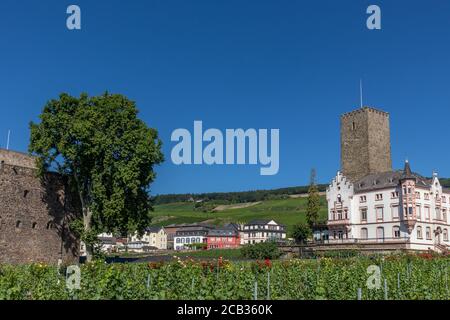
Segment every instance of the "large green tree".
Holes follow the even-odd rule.
[[[77,98],[63,93],[59,98],[50,101],[46,104],[40,117],[40,123],[30,123],[31,135],[29,151],[38,157],[38,163],[41,174],[49,170],[56,171],[67,178],[74,191],[78,196],[81,207],[81,239],[86,242],[88,262],[93,258],[94,241],[99,232],[127,233],[136,231],[141,232],[151,220],[150,214],[152,209],[148,188],[155,178],[154,165],[162,162],[161,142],[155,129],[148,127],[139,117],[135,103],[122,95],[106,93],[100,96],[89,97],[86,93]]]
[[[315,169],[311,169],[310,184],[308,192],[307,204],[306,213],[306,219],[309,226],[312,227],[317,223],[319,218],[320,204],[320,196],[318,188],[316,182],[316,173]]]

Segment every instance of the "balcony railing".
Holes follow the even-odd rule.
[[[358,239],[354,238],[350,239],[339,239],[317,240],[313,241],[316,243],[331,244],[356,244],[360,243],[362,244],[375,243],[373,244],[380,243],[406,243],[409,239],[409,237],[404,236],[402,237],[392,237],[376,238]]]
[[[350,224],[350,220],[348,219],[337,219],[335,220],[328,220],[327,224],[332,226],[335,225],[345,225]]]

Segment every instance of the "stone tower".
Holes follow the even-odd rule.
[[[78,217],[80,211],[77,199],[66,187],[65,179],[54,173],[47,173],[42,179],[38,177],[34,158],[26,154],[0,149],[0,264],[21,264],[35,262],[42,262],[50,264],[57,264],[59,260],[66,264],[70,264],[78,262],[79,239],[70,227],[70,222]]]
[[[368,107],[364,107],[345,114],[341,115],[341,168],[342,172],[350,181],[354,182],[369,174],[392,171],[389,119],[389,114],[383,111]]]

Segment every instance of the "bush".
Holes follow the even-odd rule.
[[[246,258],[253,259],[275,259],[280,257],[281,253],[277,246],[275,242],[269,241],[271,242],[263,242],[255,244],[246,245],[242,247],[241,251],[242,255]]]
[[[305,223],[301,223],[296,225],[295,224],[292,235],[296,242],[299,243],[306,243],[307,240],[312,236],[312,232],[310,226]]]

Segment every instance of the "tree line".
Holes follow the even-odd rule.
[[[299,194],[304,194],[308,193],[309,186],[298,186],[294,187],[290,187],[268,190],[260,190],[236,192],[222,192],[189,194],[167,194],[154,196],[152,199],[154,205],[173,203],[177,202],[202,201],[213,201],[219,204],[224,204],[243,203],[286,198],[290,195]],[[319,192],[325,192],[327,185],[325,184],[319,184],[317,187]]]

